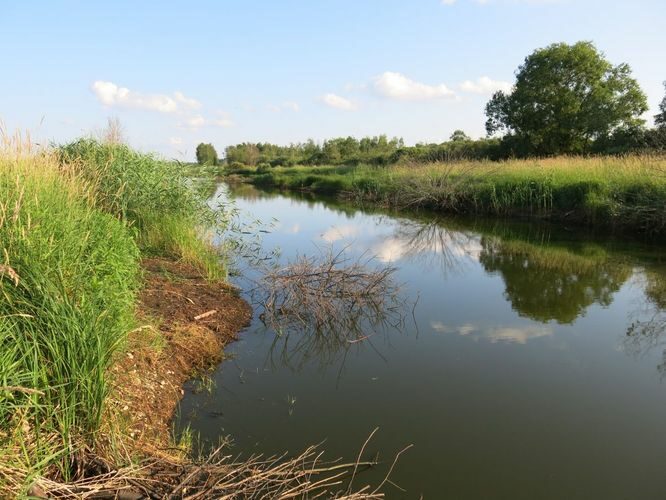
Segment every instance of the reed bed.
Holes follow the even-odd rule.
[[[27,136],[11,135],[0,129],[0,463],[9,469],[22,471],[22,485],[38,474],[60,481],[70,480],[82,449],[96,445],[109,389],[108,371],[116,353],[123,347],[128,332],[135,328],[136,295],[141,282],[140,259],[145,255],[156,254],[190,262],[214,279],[225,275],[219,256],[205,238],[205,230],[223,222],[169,165],[149,155],[137,153],[121,143],[101,143],[87,138],[61,148],[36,148]],[[0,492],[14,480],[0,473]]]
[[[247,168],[234,173],[256,184],[287,189],[297,189],[339,195],[357,202],[369,202],[396,208],[423,208],[447,213],[477,214],[508,217],[515,216],[553,219],[620,229],[657,237],[666,237],[666,157],[645,155],[620,157],[563,157],[495,162],[487,161],[464,161],[445,163],[398,164],[386,167],[367,166],[349,167],[277,167],[263,173]]]
[[[2,269],[0,278],[0,462],[24,470],[26,476],[47,471],[54,477],[67,478],[77,448],[92,442],[99,427],[108,387],[106,372],[113,356],[134,324],[134,302],[139,283],[139,251],[129,227],[113,216],[97,209],[92,186],[75,170],[61,164],[52,153],[34,150],[26,138],[3,134],[0,157],[0,242]],[[7,478],[0,477],[0,490]]]

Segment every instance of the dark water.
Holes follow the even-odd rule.
[[[366,454],[390,463],[397,451],[412,443],[390,478],[407,492],[388,485],[387,498],[518,499],[666,499],[666,383],[666,254],[662,248],[614,240],[595,239],[592,235],[544,226],[373,214],[342,205],[268,194],[246,187],[233,193],[237,204],[249,219],[279,219],[275,229],[262,240],[264,249],[280,248],[283,261],[300,254],[313,254],[330,244],[337,248],[348,244],[350,253],[372,252],[379,262],[394,263],[406,297],[417,305],[402,329],[378,332],[363,343],[345,346],[325,344],[289,331],[278,338],[257,319],[228,350],[232,356],[214,374],[216,386],[211,392],[189,392],[182,404],[180,425],[188,424],[209,444],[226,434],[233,437],[237,454],[298,452],[310,444],[325,441],[326,457],[352,460],[371,431],[379,426]],[[357,486],[382,479],[388,463],[357,478]]]

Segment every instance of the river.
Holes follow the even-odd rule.
[[[666,297],[666,253],[665,248],[599,237],[584,231],[532,223],[453,219],[419,214],[405,215],[361,210],[339,202],[264,192],[245,185],[230,192],[245,220],[275,221],[260,243],[266,253],[279,247],[279,261],[345,247],[350,255],[373,255],[375,265],[394,265],[404,299],[410,304],[402,325],[367,331],[368,340],[354,344],[322,341],[297,331],[276,333],[264,327],[256,312],[252,325],[227,350],[227,358],[212,376],[215,383],[210,390],[195,390],[196,382],[191,383],[180,408],[179,429],[188,426],[199,435],[205,448],[227,435],[233,437],[233,455],[298,453],[308,445],[323,442],[324,457],[354,460],[369,433],[379,427],[364,454],[371,458],[377,454],[382,464],[355,479],[356,486],[380,481],[397,452],[413,444],[400,458],[390,479],[404,491],[388,483],[384,489],[388,498],[513,499],[666,499]],[[251,289],[251,269],[233,280],[245,290]],[[219,185],[218,195],[226,193],[226,185]]]

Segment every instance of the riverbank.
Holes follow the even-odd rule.
[[[194,266],[161,258],[143,259],[144,280],[139,295],[137,315],[144,325],[129,333],[126,347],[116,358],[109,371],[114,384],[109,395],[108,421],[123,421],[123,435],[131,440],[133,448],[153,452],[173,446],[171,422],[183,393],[183,384],[194,377],[203,376],[222,360],[224,346],[237,339],[237,334],[251,319],[251,308],[239,295],[237,290],[223,282],[211,282]]]
[[[223,347],[251,317],[250,308],[225,281],[224,256],[210,237],[227,225],[226,212],[212,210],[175,165],[118,144],[83,139],[62,147],[38,150],[24,137],[1,135],[0,168],[0,294],[0,493],[1,497],[115,498],[182,497],[187,490],[204,496],[269,494],[287,489],[301,493],[331,491],[338,473],[313,467],[320,457],[312,449],[293,459],[233,461],[219,450],[198,460],[190,455],[187,438],[176,444],[170,421],[183,393],[182,384],[219,362]],[[350,498],[377,498],[375,492]]]
[[[118,384],[113,373],[122,357],[131,353],[132,341],[153,342],[153,351],[169,347],[169,339],[159,326],[167,323],[161,318],[143,318],[144,279],[152,280],[151,274],[142,268],[142,259],[159,257],[197,270],[210,287],[223,282],[225,272],[219,251],[209,243],[209,231],[224,224],[223,215],[212,213],[204,200],[193,193],[175,167],[119,144],[103,144],[87,138],[59,148],[37,148],[23,137],[3,134],[0,158],[0,245],[3,249],[0,264],[0,346],[0,490],[5,497],[20,497],[41,478],[66,485],[90,474],[91,455],[111,464],[135,457],[125,446],[123,433],[128,421],[112,411],[110,398]]]
[[[226,170],[228,177],[261,186],[337,195],[361,203],[371,203],[398,209],[424,209],[446,213],[541,219],[606,228],[610,231],[629,232],[660,239],[666,238],[666,159],[662,156],[628,156],[583,158],[571,157],[494,162],[488,161],[471,161],[387,166],[309,167],[236,168]]]

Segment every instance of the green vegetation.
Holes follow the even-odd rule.
[[[327,140],[321,146],[311,141],[286,147],[246,143],[226,148],[226,172],[244,177],[256,185],[343,195],[361,201],[369,201],[396,208],[419,208],[458,213],[549,218],[622,229],[659,237],[666,236],[666,162],[662,156],[666,148],[666,96],[655,119],[656,128],[648,130],[640,117],[647,109],[646,98],[627,64],[611,65],[590,41],[572,44],[558,43],[533,52],[518,69],[516,83],[510,93],[496,92],[486,106],[488,139],[471,140],[462,130],[457,130],[442,144],[419,144],[406,148],[401,139],[387,140],[386,136],[357,140],[351,137]],[[563,157],[570,154],[624,155],[630,153],[634,156]],[[489,138],[500,131],[506,134],[500,138]]]
[[[215,253],[196,229],[215,222],[201,199],[188,189],[172,166],[120,144],[102,144],[92,140],[81,140],[52,152],[34,152],[19,140],[5,137],[0,159],[0,244],[2,251],[0,263],[0,460],[0,492],[26,488],[36,474],[67,479],[77,466],[77,456],[86,448],[96,443],[109,387],[106,370],[134,324],[135,300],[140,281],[139,259],[145,253],[156,253],[193,262],[214,277],[223,274]]]
[[[505,284],[505,296],[520,315],[542,322],[555,321],[561,324],[571,324],[592,304],[610,305],[615,294],[632,274],[632,268],[617,259],[611,259],[604,249],[592,243],[587,243],[576,249],[551,242],[547,245],[518,239],[508,239],[492,236],[485,236],[480,240],[483,248],[479,260],[486,271],[500,274]]]
[[[643,125],[644,121],[639,118],[648,109],[646,97],[635,79],[631,78],[631,70],[627,64],[612,66],[590,42],[580,42],[573,45],[559,43],[537,50],[526,58],[524,64],[519,67],[516,76],[517,80],[511,93],[496,92],[486,107],[486,129],[489,135],[502,131],[509,132],[505,140],[514,142],[516,147],[525,155],[547,155],[581,153],[589,151],[591,144],[600,139],[609,137],[615,130],[629,129]]]
[[[218,161],[218,156],[216,151],[213,145],[209,143],[208,144],[200,143],[196,149],[196,153],[197,163],[200,165],[217,165]]]
[[[205,229],[223,224],[223,213],[209,209],[205,198],[199,195],[187,182],[181,167],[175,163],[161,161],[150,155],[139,153],[122,144],[102,144],[90,139],[82,139],[60,148],[59,152],[62,162],[72,165],[92,187],[95,200],[98,208],[124,221],[135,231],[137,241],[144,253],[175,257],[206,270],[210,278],[220,278],[219,254],[212,252]]]
[[[589,158],[565,157],[536,160],[488,161],[397,165],[386,167],[369,166],[272,168],[267,173],[248,168],[234,171],[253,184],[339,195],[361,202],[370,202],[397,208],[421,208],[450,213],[468,213],[499,216],[523,216],[554,219],[632,231],[656,237],[666,236],[666,160],[660,157],[642,156]]]
[[[469,160],[493,160],[577,154],[654,154],[666,151],[666,96],[660,107],[660,112],[655,118],[655,128],[646,128],[641,116],[647,109],[646,97],[627,64],[611,65],[590,41],[571,45],[559,43],[540,49],[529,55],[518,69],[516,82],[511,93],[496,92],[486,106],[488,138],[473,140],[461,130],[457,130],[444,142],[406,146],[401,138],[388,139],[385,135],[364,138],[342,137],[327,140],[320,144],[312,140],[302,143],[282,146],[266,143],[244,143],[227,147],[225,151],[225,164],[234,170],[262,165],[262,169],[303,165],[351,166],[356,165],[392,165],[411,161],[421,163]],[[491,137],[503,132],[503,137]]]
[[[660,112],[655,116],[655,125],[662,131],[666,130],[666,94],[659,105]],[[666,82],[664,82],[664,86],[666,89]]]

